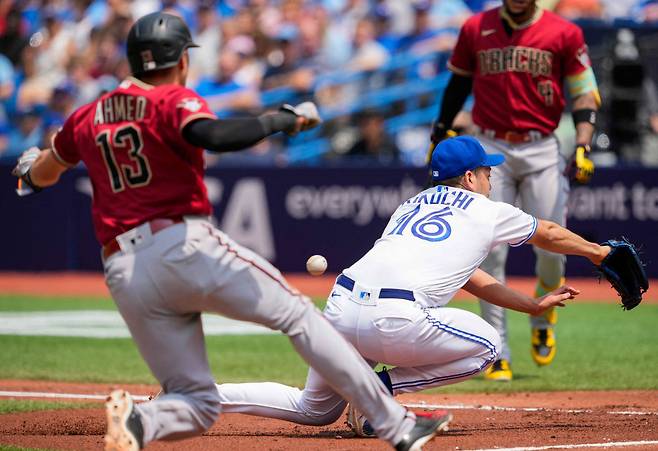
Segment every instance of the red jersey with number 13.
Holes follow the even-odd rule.
[[[152,86],[130,76],[116,89],[74,112],[54,138],[52,148],[57,159],[65,165],[73,166],[82,160],[87,167],[93,188],[92,214],[97,238],[101,244],[105,244],[117,235],[152,219],[177,217],[185,215],[210,215],[211,209],[203,179],[204,167],[203,150],[188,143],[181,137],[184,126],[197,118],[215,118],[204,100],[191,90],[177,85]]]
[[[458,75],[468,75],[473,77],[473,92],[475,100],[472,113],[473,122],[482,128],[504,132],[508,131],[525,132],[536,130],[549,135],[557,128],[565,103],[563,90],[565,77],[578,74],[587,69],[590,65],[584,38],[580,28],[551,12],[539,9],[533,18],[526,23],[518,26],[508,36],[502,21],[501,8],[496,8],[476,15],[467,20],[461,29],[457,44],[449,63],[449,68]]]

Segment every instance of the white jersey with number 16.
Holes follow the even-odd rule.
[[[514,246],[520,246],[533,236],[537,226],[536,218],[509,204],[491,201],[487,197],[467,190],[439,185],[421,192],[400,205],[392,216],[381,237],[369,252],[353,265],[344,271],[345,275],[367,286],[406,289],[424,293],[428,307],[437,307],[447,304],[452,297],[469,279],[494,246],[505,243]]]

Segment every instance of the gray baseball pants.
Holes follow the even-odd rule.
[[[540,219],[550,220],[562,226],[566,224],[566,212],[569,190],[569,184],[563,173],[564,161],[559,152],[559,143],[553,135],[542,140],[514,147],[503,141],[478,137],[488,153],[503,153],[507,159],[503,165],[492,167],[490,199],[520,206],[523,211]],[[546,287],[558,286],[565,270],[566,257],[534,247],[536,258],[535,273]],[[502,339],[502,348],[499,358],[511,360],[511,352],[509,348],[506,309],[480,300],[482,317],[496,329]],[[500,245],[492,250],[481,266],[484,271],[490,274],[503,284],[505,283],[505,266],[509,247],[505,245]],[[543,316],[530,316],[531,327],[546,328],[551,326]]]
[[[162,439],[179,439],[202,433],[214,423],[221,410],[220,401],[208,363],[200,314],[204,312],[214,312],[230,318],[258,323],[287,334],[294,348],[338,393],[365,414],[380,437],[394,445],[414,426],[416,418],[395,401],[366,362],[327,321],[309,300],[290,288],[278,270],[261,257],[236,243],[205,220],[188,219],[183,223],[173,225],[153,235],[146,224],[126,233],[134,239],[104,262],[106,282],[141,354],[163,389],[164,394],[155,400],[135,405],[144,426],[144,443]]]

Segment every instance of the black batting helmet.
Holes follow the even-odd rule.
[[[189,30],[183,20],[177,16],[161,12],[155,12],[142,17],[134,23],[129,32],[127,40],[127,57],[133,74],[138,75],[145,72],[172,67],[178,63],[185,49],[192,47],[199,47],[193,41]]]

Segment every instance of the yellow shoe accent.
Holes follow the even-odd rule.
[[[535,298],[541,297],[565,284],[565,279],[566,278],[562,277],[559,282],[556,286],[550,287],[546,286],[540,279],[538,279],[535,291]],[[558,318],[557,310],[555,308],[551,308],[546,310],[542,315],[546,320],[549,324],[554,326],[557,322]]]
[[[505,359],[501,359],[496,361],[489,367],[485,370],[484,374],[484,378],[488,380],[503,382],[507,382],[512,380],[512,373],[511,368],[509,362]]]
[[[554,332],[552,328],[543,329],[533,328],[532,330],[531,345],[531,354],[533,359],[537,365],[542,366],[550,364],[554,359],[556,352],[556,342]]]

